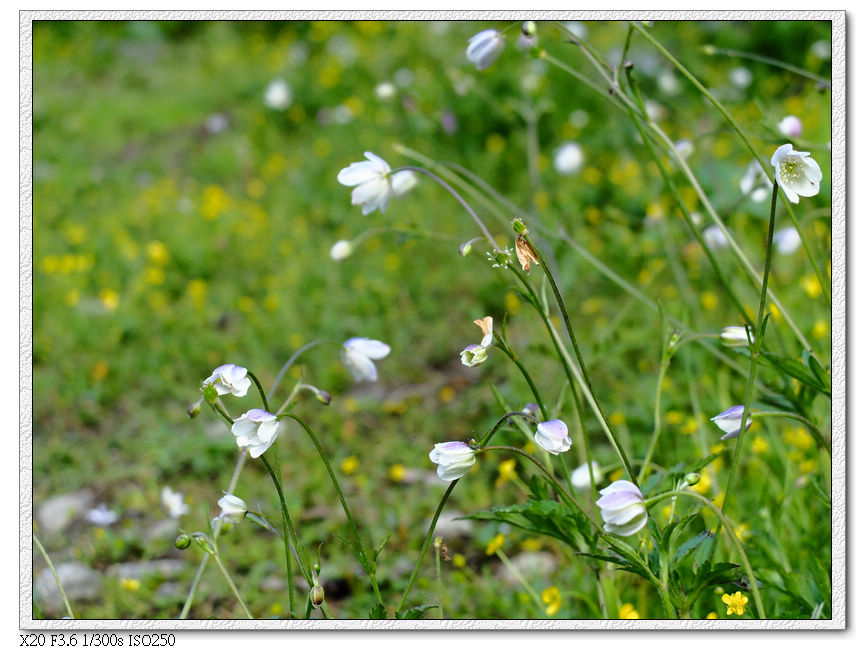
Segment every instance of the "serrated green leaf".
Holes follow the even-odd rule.
[[[673,557],[673,563],[677,564],[685,558],[692,552],[708,537],[711,539],[711,531],[705,530],[682,543],[676,550]]]
[[[697,574],[701,568],[709,559],[712,547],[714,535],[709,532],[700,542],[695,549],[694,560],[692,567],[694,574]]]
[[[369,614],[369,619],[374,620],[382,620],[387,619],[386,609],[383,604],[379,603],[375,603],[371,608]]]
[[[583,517],[578,517],[559,502],[543,499],[541,500],[532,500],[520,505],[494,507],[489,509],[480,511],[464,517],[466,519],[487,520],[503,522],[537,534],[549,536],[559,540],[574,548],[578,548],[576,543],[577,533],[586,538],[590,535],[588,524]]]
[[[832,395],[822,381],[812,375],[809,368],[804,365],[799,359],[792,358],[764,352],[757,357],[758,363],[767,367],[772,367],[791,378],[798,380],[802,384],[828,395]]]
[[[437,605],[422,605],[411,608],[402,613],[397,613],[395,618],[405,620],[417,620],[421,619],[426,611],[438,607]]]

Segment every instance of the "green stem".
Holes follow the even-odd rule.
[[[213,557],[216,563],[229,585],[234,595],[241,607],[244,613],[249,620],[254,618],[250,612],[228,572],[220,559],[218,551],[213,553]]]
[[[636,482],[636,476],[628,460],[623,447],[612,429],[606,416],[603,412],[596,394],[593,388],[578,345],[576,339],[565,304],[551,271],[542,252],[525,235],[526,239],[535,251],[542,269],[549,280],[555,296],[567,331],[579,365],[582,377],[578,377],[578,383],[588,391],[587,397],[605,433],[617,452],[625,470],[632,481]]]
[[[724,48],[718,48],[714,46],[707,46],[703,48],[703,52],[708,55],[722,55],[732,57],[736,57],[749,59],[784,69],[824,85],[828,88],[831,85],[829,80],[819,76],[806,70],[779,60],[761,55],[748,52]]]
[[[270,390],[267,395],[267,399],[272,399],[279,384],[285,374],[289,369],[297,358],[304,352],[309,349],[323,343],[331,342],[325,339],[318,339],[304,345],[294,352],[285,363],[279,372]]]
[[[798,421],[806,426],[817,444],[830,452],[830,445],[819,428],[808,419],[796,413],[781,411],[761,411],[759,412],[753,412],[750,414],[753,419],[773,417],[778,417],[792,419]]]
[[[773,187],[769,224],[767,238],[765,261],[760,303],[758,311],[756,339],[751,346],[751,360],[748,380],[746,385],[743,414],[737,439],[721,510],[725,511],[730,499],[731,493],[738,469],[743,447],[744,436],[751,405],[758,357],[762,346],[765,332],[763,318],[765,311],[768,282],[771,266],[778,186],[776,181]],[[713,541],[711,557],[717,545],[717,533]]]
[[[52,574],[60,592],[67,614],[70,619],[76,619],[60,579],[52,562],[45,549],[35,532],[33,532],[32,537],[35,544],[46,562],[48,567]]]
[[[723,526],[727,528],[731,539],[740,557],[752,591],[760,618],[766,618],[757,581],[746,553],[736,534],[735,527],[719,508],[710,500],[697,493],[684,490],[672,490],[647,499],[645,503],[647,508],[656,503],[669,497],[686,497],[698,500],[713,511]]]
[[[249,376],[258,389],[260,396],[262,400],[264,410],[270,413],[267,397],[259,380],[251,371],[247,371],[247,376]]]
[[[541,612],[546,613],[546,606],[541,598],[520,572],[515,565],[513,565],[501,549],[496,549],[496,555],[504,565],[518,581],[528,593],[535,603],[539,608]]]
[[[517,366],[527,383],[533,396],[537,403],[541,413],[543,421],[548,421],[549,417],[538,390],[531,376],[528,372],[511,347],[507,342],[503,341],[501,348],[516,366]]]
[[[663,381],[667,370],[670,364],[670,359],[665,346],[663,354],[656,387],[654,407],[654,426],[652,435],[647,450],[646,455],[641,467],[638,477],[638,482],[642,482],[644,479],[661,431],[661,419],[660,415],[662,390]]]
[[[369,560],[359,534],[359,529],[347,503],[338,481],[334,473],[326,454],[315,435],[305,422],[289,412],[286,416],[301,425],[316,448],[334,487],[341,505],[347,518],[357,551],[360,555],[364,570],[367,573],[379,604],[384,604],[375,577],[375,564]]]

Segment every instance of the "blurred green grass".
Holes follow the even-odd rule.
[[[560,223],[573,238],[695,330],[712,331],[736,322],[735,311],[679,218],[649,159],[628,120],[585,86],[509,46],[494,67],[480,74],[464,59],[465,41],[488,23],[35,22],[34,26],[34,502],[86,486],[125,515],[114,532],[79,526],[71,540],[49,540],[49,550],[84,558],[89,564],[172,555],[171,539],[161,546],[142,542],[141,531],[159,516],[159,490],[167,484],[184,492],[194,509],[181,523],[189,529],[204,528],[234,467],[235,440],[206,413],[190,422],[185,412],[203,378],[224,361],[248,366],[269,386],[287,356],[309,340],[370,336],[392,345],[375,389],[353,387],[332,345],[317,348],[304,359],[305,378],[336,397],[327,410],[312,401],[299,406],[338,465],[353,456],[358,466],[345,481],[348,497],[374,544],[394,532],[381,561],[386,594],[399,594],[441,490],[390,478],[393,465],[431,472],[427,454],[434,442],[478,436],[500,413],[488,386],[493,383],[516,408],[532,398],[499,354],[481,368],[465,371],[456,357],[478,335],[473,318],[508,315],[512,341],[533,364],[545,395],[562,389],[552,352],[509,279],[488,268],[481,255],[459,259],[457,246],[477,234],[455,200],[427,181],[386,210],[362,217],[335,174],[370,149],[396,166],[413,162],[393,152],[396,143],[469,168],[550,227]],[[828,24],[799,21],[782,23],[655,23],[652,32],[725,102],[769,156],[782,141],[774,126],[786,114],[798,115],[825,176],[820,195],[798,209],[821,259],[828,261],[830,174],[825,144],[829,139],[829,96],[801,77],[764,65],[701,53],[703,43],[761,53],[828,76],[829,62],[817,59],[808,46],[828,36]],[[602,401],[641,454],[647,443],[661,339],[659,319],[560,243],[549,242]],[[735,136],[682,77],[672,94],[657,81],[672,68],[643,42],[635,42],[629,55],[643,89],[666,112],[660,124],[673,137],[693,140],[692,164],[707,193],[753,262],[761,259],[768,205],[740,200],[738,184],[749,158]],[[811,448],[796,449],[788,426],[761,425],[769,450],[746,457],[744,492],[733,516],[757,512],[763,503],[785,506],[774,524],[790,542],[784,561],[805,572],[813,561],[828,569],[828,513],[793,483],[810,474],[828,482],[828,462]],[[306,543],[325,542],[326,572],[334,581],[338,616],[363,617],[371,604],[350,552],[333,537],[343,526],[324,473],[297,429],[279,437],[290,508],[328,514],[302,526]],[[701,350],[690,351],[671,371],[664,396],[669,438],[661,454],[665,466],[695,457],[696,440],[717,440],[705,419],[734,403],[744,381]],[[539,612],[517,586],[503,589],[483,548],[496,531],[476,525],[476,537],[451,544],[470,563],[448,571],[449,617],[537,617]],[[223,545],[257,616],[281,616],[287,605],[254,587],[264,576],[280,575],[278,541],[240,526]],[[814,292],[807,259],[801,251],[775,261],[773,285],[825,360],[829,350],[828,312]],[[182,602],[153,600],[157,583],[88,606],[82,617],[175,617]],[[451,504],[464,512],[520,499],[515,485],[495,488],[496,464],[491,457]],[[563,590],[590,589],[591,579],[549,542],[533,542],[512,530],[508,550],[541,545],[561,561],[554,581]],[[238,614],[217,573],[206,576],[194,617]],[[577,177],[558,177],[551,163],[553,151],[565,140],[578,140],[587,160]],[[538,125],[540,188],[529,186],[524,108],[543,109]],[[622,23],[586,23],[590,44],[613,59],[625,39]],[[382,226],[418,232],[418,237],[383,232],[370,238],[339,265],[327,256],[333,242]],[[276,513],[265,473],[249,466],[238,491]],[[543,47],[591,74],[577,50],[550,29],[541,29]],[[288,81],[294,98],[287,110],[269,109],[262,100],[265,88],[274,77]],[[767,564],[780,566],[770,529],[752,523],[754,552]],[[731,256],[720,256],[734,287],[756,307],[757,292],[739,273]],[[802,599],[778,593],[774,615],[808,616]],[[640,588],[624,592],[646,617],[661,610]],[[606,464],[615,460],[601,432],[588,424],[596,455]],[[787,327],[779,326],[770,340],[794,357],[799,351]],[[746,66],[754,77],[745,91],[730,84],[730,70]],[[688,282],[683,293],[664,251],[671,244]],[[419,602],[437,601],[430,571],[414,593]],[[397,83],[396,97],[379,100],[374,89],[385,80]],[[579,600],[570,598],[563,613],[588,615]],[[189,574],[181,584],[186,590],[199,558],[187,551]],[[700,212],[694,192],[682,190],[689,208]],[[493,231],[505,242],[509,231],[498,223]],[[256,406],[251,393],[237,409]],[[493,216],[476,206],[491,227]]]

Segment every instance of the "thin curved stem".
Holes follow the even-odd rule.
[[[57,585],[67,613],[70,619],[75,619],[75,617],[61,581],[52,562],[40,540],[34,531],[32,534],[32,539],[46,562],[52,574]]]
[[[229,585],[234,595],[248,619],[254,619],[231,577],[222,562],[217,551],[212,555],[216,563]]]
[[[375,566],[368,558],[363,544],[360,538],[358,527],[348,505],[328,459],[316,436],[305,422],[290,412],[286,416],[301,425],[316,448],[334,487],[349,524],[355,543],[357,551],[360,555],[364,570],[369,577],[378,602],[383,605],[383,602],[375,576]]]
[[[299,356],[307,350],[322,343],[331,342],[325,339],[317,339],[302,346],[292,354],[283,366],[277,375],[271,388],[267,395],[267,399],[272,399],[279,384],[285,374]]]
[[[405,170],[409,170],[424,174],[431,178],[449,192],[463,207],[468,212],[480,229],[494,250],[498,249],[496,242],[476,213],[457,191],[439,176],[430,170],[420,167],[410,165],[400,167],[392,172]]]
[[[699,501],[711,509],[718,518],[720,523],[728,530],[730,537],[740,556],[755,600],[759,616],[765,619],[766,617],[757,581],[746,553],[736,534],[735,528],[730,521],[718,507],[710,500],[697,493],[684,490],[672,490],[647,499],[645,503],[647,508],[656,503],[669,497],[688,497]]]
[[[770,57],[748,52],[724,48],[719,48],[710,45],[703,48],[703,52],[708,55],[721,55],[749,59],[784,69],[798,75],[812,80],[829,88],[831,84],[829,80],[808,71],[804,69]]]
[[[781,411],[761,411],[749,413],[753,419],[773,417],[778,417],[792,419],[798,421],[803,424],[808,428],[818,445],[822,446],[828,451],[830,451],[830,445],[818,427],[808,419],[796,413]]]

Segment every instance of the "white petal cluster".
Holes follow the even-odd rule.
[[[440,479],[447,481],[452,481],[465,475],[475,463],[475,451],[464,442],[456,441],[437,443],[429,454],[430,460],[438,465],[437,474]]]
[[[163,486],[161,493],[161,501],[163,506],[171,518],[178,518],[189,512],[189,506],[185,503],[184,498],[182,493],[173,491],[169,486]]]
[[[393,194],[393,190],[389,178],[392,169],[384,160],[371,152],[365,152],[366,161],[355,162],[340,171],[337,177],[338,182],[345,186],[354,187],[351,197],[352,205],[361,205],[363,215],[368,214],[379,208],[384,213]]]
[[[293,97],[291,89],[286,82],[282,79],[277,78],[270,82],[265,91],[264,97],[264,101],[267,106],[275,110],[285,110],[291,105]]]
[[[817,194],[822,176],[820,168],[810,156],[810,152],[801,152],[793,150],[793,145],[788,143],[778,148],[773,155],[770,162],[775,169],[775,179],[791,203],[797,204],[800,196],[809,197]]]
[[[591,487],[593,477],[595,485],[605,477],[597,462],[592,461],[591,466],[591,476],[590,478],[589,464],[585,463],[576,468],[571,475],[571,484],[578,489],[585,489]]]
[[[482,70],[488,67],[499,57],[505,46],[505,38],[498,30],[492,29],[487,29],[475,35],[470,39],[466,52],[467,59],[476,66],[478,70]]]
[[[730,408],[710,419],[726,433],[720,439],[725,440],[738,437],[740,430],[744,412],[744,405],[738,405]],[[753,418],[749,415],[745,424],[745,432],[752,425]]]
[[[211,376],[204,380],[203,385],[212,385],[218,395],[222,395],[231,394],[235,396],[242,397],[246,395],[252,381],[247,377],[247,369],[233,364],[226,364],[216,368],[211,375]]]
[[[635,484],[625,480],[618,480],[600,491],[601,497],[595,504],[601,509],[601,516],[604,522],[604,530],[624,537],[634,534],[640,530],[647,524],[648,514],[641,491]]]
[[[493,335],[493,320],[491,316],[487,316],[482,319],[477,319],[473,322],[481,328],[483,337],[480,344],[469,344],[460,354],[461,361],[465,366],[472,367],[479,365],[487,360],[487,350],[492,343]]]
[[[230,431],[235,435],[238,447],[248,449],[251,457],[256,458],[266,452],[276,439],[278,433],[279,423],[276,416],[262,409],[252,409],[235,420]]]
[[[566,142],[555,151],[553,159],[553,165],[557,173],[564,176],[573,175],[577,173],[583,165],[584,161],[584,156],[582,150],[578,144],[574,142]]]
[[[343,345],[341,356],[343,363],[355,381],[368,381],[373,382],[377,380],[377,370],[373,360],[383,359],[390,353],[390,347],[385,343],[375,340],[355,337],[347,340]]]
[[[549,421],[539,423],[534,438],[535,443],[548,452],[555,455],[568,451],[570,449],[572,442],[568,434],[568,429],[566,424],[560,420],[556,419]]]
[[[246,503],[241,499],[230,493],[227,493],[217,502],[221,510],[220,518],[234,524],[239,523],[244,517],[248,510]]]

